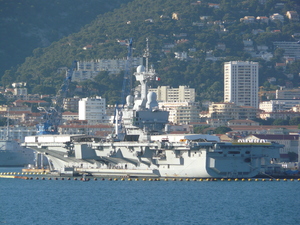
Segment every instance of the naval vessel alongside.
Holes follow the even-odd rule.
[[[6,132],[6,136],[5,138],[0,140],[0,167],[22,167],[35,162],[35,154],[34,150],[27,148],[21,146],[20,143],[12,139],[10,134],[9,125],[9,117],[8,115],[7,121]]]
[[[72,175],[86,174],[105,177],[127,177],[200,178],[244,178],[253,177],[260,173],[263,169],[271,165],[279,156],[279,149],[282,145],[266,141],[254,142],[245,141],[235,142],[220,142],[218,136],[198,134],[177,135],[168,133],[168,111],[159,110],[155,92],[148,92],[148,82],[157,76],[153,68],[148,68],[148,62],[146,57],[146,67],[140,65],[134,74],[138,82],[140,82],[139,91],[135,91],[134,95],[127,96],[125,107],[116,114],[120,118],[115,119],[122,122],[116,124],[115,134],[105,138],[95,137],[84,135],[51,135],[29,136],[25,138],[24,146],[34,149],[47,157],[50,165],[50,170],[59,174]]]
[[[35,154],[33,150],[31,149],[22,147],[18,142],[11,140],[0,140],[0,167],[21,167],[25,166],[29,164],[33,164],[35,160]]]

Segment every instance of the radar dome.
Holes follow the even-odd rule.
[[[143,65],[139,65],[136,70],[137,72],[138,73],[145,72],[145,67]]]
[[[154,92],[149,92],[147,96],[148,101],[152,102],[156,101],[157,97],[157,94]]]
[[[147,96],[147,100],[146,107],[147,108],[151,110],[155,107],[158,107],[158,104],[156,100],[157,98],[157,96],[155,92],[149,92]]]
[[[134,102],[134,97],[132,95],[128,95],[126,98],[126,102],[128,106],[132,106]]]

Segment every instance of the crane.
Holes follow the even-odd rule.
[[[125,99],[127,95],[131,94],[132,88],[132,76],[131,72],[132,50],[132,38],[130,38],[127,45],[128,45],[127,62],[126,60],[125,69],[123,80],[123,83],[121,97],[121,106],[123,107],[125,104]]]
[[[77,61],[73,61],[71,68],[66,71],[66,76],[61,87],[56,96],[55,99],[56,104],[53,106],[49,107],[39,106],[38,109],[43,112],[43,123],[38,124],[37,127],[37,133],[38,135],[51,134],[58,134],[58,127],[61,123],[62,116],[63,100],[66,97],[70,82],[71,82],[73,71],[76,70],[77,65]]]
[[[115,123],[115,133],[117,137],[119,135],[119,131],[121,128],[122,114],[121,109],[125,107],[124,106],[126,102],[126,96],[130,95],[132,91],[132,76],[131,72],[132,54],[132,45],[133,41],[131,37],[128,41],[127,46],[127,60],[125,65],[125,69],[123,78],[123,82],[121,96],[120,103],[117,103],[115,109],[114,121]]]

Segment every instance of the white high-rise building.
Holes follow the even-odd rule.
[[[257,109],[259,104],[258,97],[258,92],[259,88],[258,83],[258,70],[259,64],[256,62],[252,62],[233,61],[229,62],[225,62],[224,67],[224,102],[230,102],[240,106],[251,106]]]
[[[89,124],[105,123],[106,121],[106,102],[105,98],[101,98],[100,96],[95,96],[97,97],[87,98],[83,98],[79,101],[78,108],[79,120],[87,120]]]

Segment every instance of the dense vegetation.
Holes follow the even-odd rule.
[[[276,88],[277,85],[285,85],[287,80],[285,74],[294,74],[292,84],[297,87],[300,81],[298,75],[300,68],[300,62],[297,61],[287,66],[286,71],[275,68],[275,62],[283,62],[283,53],[280,49],[275,50],[272,41],[296,41],[291,35],[300,31],[300,22],[290,22],[286,17],[284,23],[278,21],[270,23],[244,23],[239,20],[245,16],[269,16],[276,12],[284,16],[287,10],[296,10],[300,14],[300,6],[298,0],[268,0],[266,4],[260,4],[258,0],[216,0],[212,2],[221,4],[219,8],[209,7],[207,3],[212,1],[204,0],[201,4],[193,5],[197,1],[187,0],[134,0],[113,11],[98,15],[97,19],[86,25],[78,32],[64,37],[45,48],[38,48],[33,51],[33,55],[26,58],[25,62],[19,66],[6,71],[2,78],[2,85],[6,86],[15,81],[27,81],[30,93],[55,94],[63,80],[64,74],[56,73],[59,67],[70,66],[73,60],[89,60],[103,58],[122,58],[127,56],[127,49],[116,41],[133,38],[134,56],[142,56],[145,45],[145,39],[149,37],[151,54],[150,60],[156,70],[160,74],[161,80],[160,85],[168,85],[174,87],[181,85],[188,85],[196,89],[198,101],[202,100],[223,101],[223,61],[242,60],[256,61],[260,63],[260,85],[268,89]],[[82,83],[84,92],[80,95],[100,95],[107,98],[108,103],[113,103],[120,95],[122,83],[122,74],[114,75],[109,75],[105,73],[100,73],[95,80]],[[266,45],[275,56],[269,61],[265,61],[260,58],[254,58],[243,50],[243,40],[253,40],[254,46]],[[190,60],[179,60],[174,58],[174,52],[184,52],[189,52]],[[164,45],[178,43],[168,52],[162,52]],[[214,57],[221,57],[218,61],[206,60],[208,50]],[[274,77],[278,80],[274,87],[267,82],[269,77]],[[218,43],[224,43],[226,47],[223,51],[216,48]],[[251,31],[261,28],[264,32],[256,34]],[[83,50],[85,45],[92,45],[93,49]],[[275,3],[284,3],[284,7],[277,8]],[[177,13],[179,19],[172,19],[172,13]],[[55,1],[62,3],[66,1]],[[206,17],[201,20],[202,15]],[[281,30],[275,33],[274,30]]]
[[[66,36],[72,33],[78,32],[84,25],[88,24],[97,17],[97,15],[105,13],[119,7],[123,3],[129,2],[131,0],[112,0],[108,1],[104,0],[50,0],[0,0],[0,73],[2,77],[5,70],[10,69],[10,67],[23,63],[26,57],[32,54],[33,50],[38,47],[48,47],[52,42],[57,41]]]

